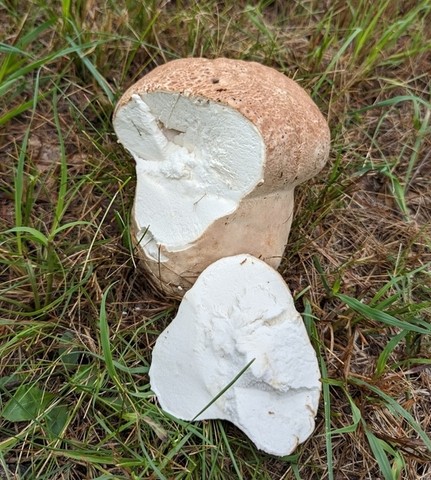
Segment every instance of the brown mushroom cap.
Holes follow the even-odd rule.
[[[329,154],[330,134],[327,122],[316,105],[302,87],[278,71],[255,62],[251,62],[221,58],[212,60],[201,58],[187,58],[172,61],[156,68],[142,78],[128,89],[121,98],[114,113],[129,101],[133,94],[143,95],[154,92],[166,92],[207,99],[234,108],[255,125],[262,135],[266,148],[266,161],[264,177],[264,183],[259,189],[271,189],[292,185],[297,185],[316,175],[324,167]]]

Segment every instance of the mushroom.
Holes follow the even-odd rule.
[[[265,262],[245,254],[220,259],[204,270],[192,288],[185,294],[176,317],[160,335],[153,350],[152,364],[149,371],[151,387],[157,396],[163,410],[180,419],[188,420],[219,419],[229,420],[242,430],[260,450],[279,456],[288,455],[312,433],[320,394],[320,376],[316,356],[299,313],[295,309],[292,297],[282,277]]]
[[[257,63],[225,59],[188,58],[170,62],[153,70],[128,89],[120,100],[114,113],[114,128],[119,140],[136,160],[137,185],[132,219],[134,239],[139,246],[147,267],[160,281],[160,287],[167,293],[180,293],[188,289],[204,269],[218,259],[246,252],[262,259],[274,268],[279,266],[287,241],[292,220],[294,187],[318,173],[327,161],[330,139],[327,123],[317,107],[308,95],[297,83],[275,70]]]

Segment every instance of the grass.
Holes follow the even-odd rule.
[[[185,2],[87,0],[54,2],[1,0],[0,15],[0,478],[13,479],[309,479],[390,480],[431,479],[431,233],[430,154],[431,67],[430,2],[375,1],[287,2],[275,0],[220,2],[210,0]],[[226,422],[178,422],[161,412],[150,389],[147,374],[155,338],[174,316],[178,304],[160,295],[145,276],[129,236],[135,169],[127,153],[117,144],[110,121],[115,103],[127,87],[158,64],[185,56],[224,56],[262,62],[297,80],[311,94],[328,119],[332,134],[331,160],[322,175],[297,190],[295,219],[281,272],[291,288],[319,358],[322,374],[322,399],[314,435],[288,458],[275,458],[257,451],[242,433]]]

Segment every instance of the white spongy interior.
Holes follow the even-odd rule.
[[[253,190],[258,183],[262,182],[265,157],[265,147],[260,133],[252,123],[232,108],[203,99],[165,92],[157,92],[143,95],[133,95],[130,101],[119,109],[114,120],[114,127],[120,142],[130,151],[136,162],[137,182],[134,211],[140,243],[147,255],[155,260],[163,261],[159,247],[163,246],[169,251],[183,250],[199,238],[214,221],[235,211],[241,199]]]

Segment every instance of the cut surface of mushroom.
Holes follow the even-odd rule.
[[[220,258],[246,252],[262,259],[275,268],[279,266],[288,239],[293,211],[293,194],[295,186],[317,174],[323,167],[328,157],[330,139],[328,126],[320,111],[305,91],[296,83],[274,69],[252,62],[224,59],[186,58],[170,62],[154,69],[126,91],[116,107],[113,120],[114,128],[119,140],[136,160],[137,183],[132,222],[134,240],[138,245],[147,268],[159,281],[159,287],[169,293],[187,290],[206,267]]]
[[[226,106],[196,98],[158,92],[141,95],[133,94],[128,104],[118,111],[115,122],[117,135],[136,161],[137,182],[134,215],[142,248],[149,257],[163,262],[165,257],[159,253],[158,245],[171,252],[182,250],[190,246],[215,220],[234,212],[242,198],[253,190],[263,179],[264,148],[261,136],[255,126],[236,111]]]
[[[184,296],[176,317],[159,337],[154,348],[150,374],[151,387],[164,410],[175,417],[186,420],[220,419],[229,420],[242,430],[259,449],[278,456],[288,455],[312,433],[320,395],[320,375],[315,352],[311,345],[301,317],[295,308],[292,297],[282,277],[267,264],[249,255],[237,255],[219,260],[204,270],[194,285]]]

